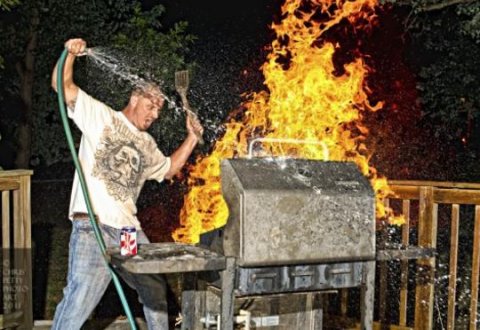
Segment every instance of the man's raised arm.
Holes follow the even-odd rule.
[[[65,48],[68,50],[68,54],[64,64],[63,82],[65,101],[68,107],[73,110],[75,108],[75,104],[78,92],[78,86],[74,83],[73,78],[73,68],[76,56],[80,56],[85,55],[86,47],[86,43],[83,39],[77,38],[68,40],[65,44]],[[58,61],[52,73],[52,87],[57,93],[57,79]]]

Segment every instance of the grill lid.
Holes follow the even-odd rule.
[[[350,260],[373,260],[375,256],[375,202],[373,189],[354,163],[297,159],[228,159],[221,162],[222,192],[229,208],[229,216],[224,234],[223,245],[225,256],[235,256],[240,266],[279,265]]]

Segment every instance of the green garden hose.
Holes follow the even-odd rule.
[[[95,218],[83,172],[77,154],[74,144],[65,107],[65,101],[63,85],[63,71],[65,60],[68,54],[67,49],[64,49],[58,62],[57,73],[57,93],[61,117],[68,144],[79,179],[88,211],[90,222],[93,228],[96,239],[112,278],[129,322],[131,329],[136,330],[136,325],[132,314],[117,274],[115,272],[109,263],[106,253],[106,246]]]

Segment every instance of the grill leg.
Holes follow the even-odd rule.
[[[222,288],[221,297],[221,328],[218,330],[233,330],[234,324],[234,303],[233,305],[234,297],[234,292],[235,270],[235,258],[231,257],[226,257],[226,269],[222,271],[221,290]]]
[[[199,313],[195,309],[195,291],[196,287],[197,277],[195,273],[184,273],[183,275],[182,306],[182,318],[181,330],[194,330],[195,315]]]
[[[363,263],[363,277],[361,291],[361,300],[362,304],[361,309],[361,330],[371,330],[373,326],[374,299],[375,281],[375,261],[368,261]]]

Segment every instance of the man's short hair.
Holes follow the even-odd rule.
[[[149,97],[160,97],[164,99],[164,95],[160,87],[157,83],[146,81],[141,81],[135,85],[133,91],[132,90],[132,95],[139,95]]]

